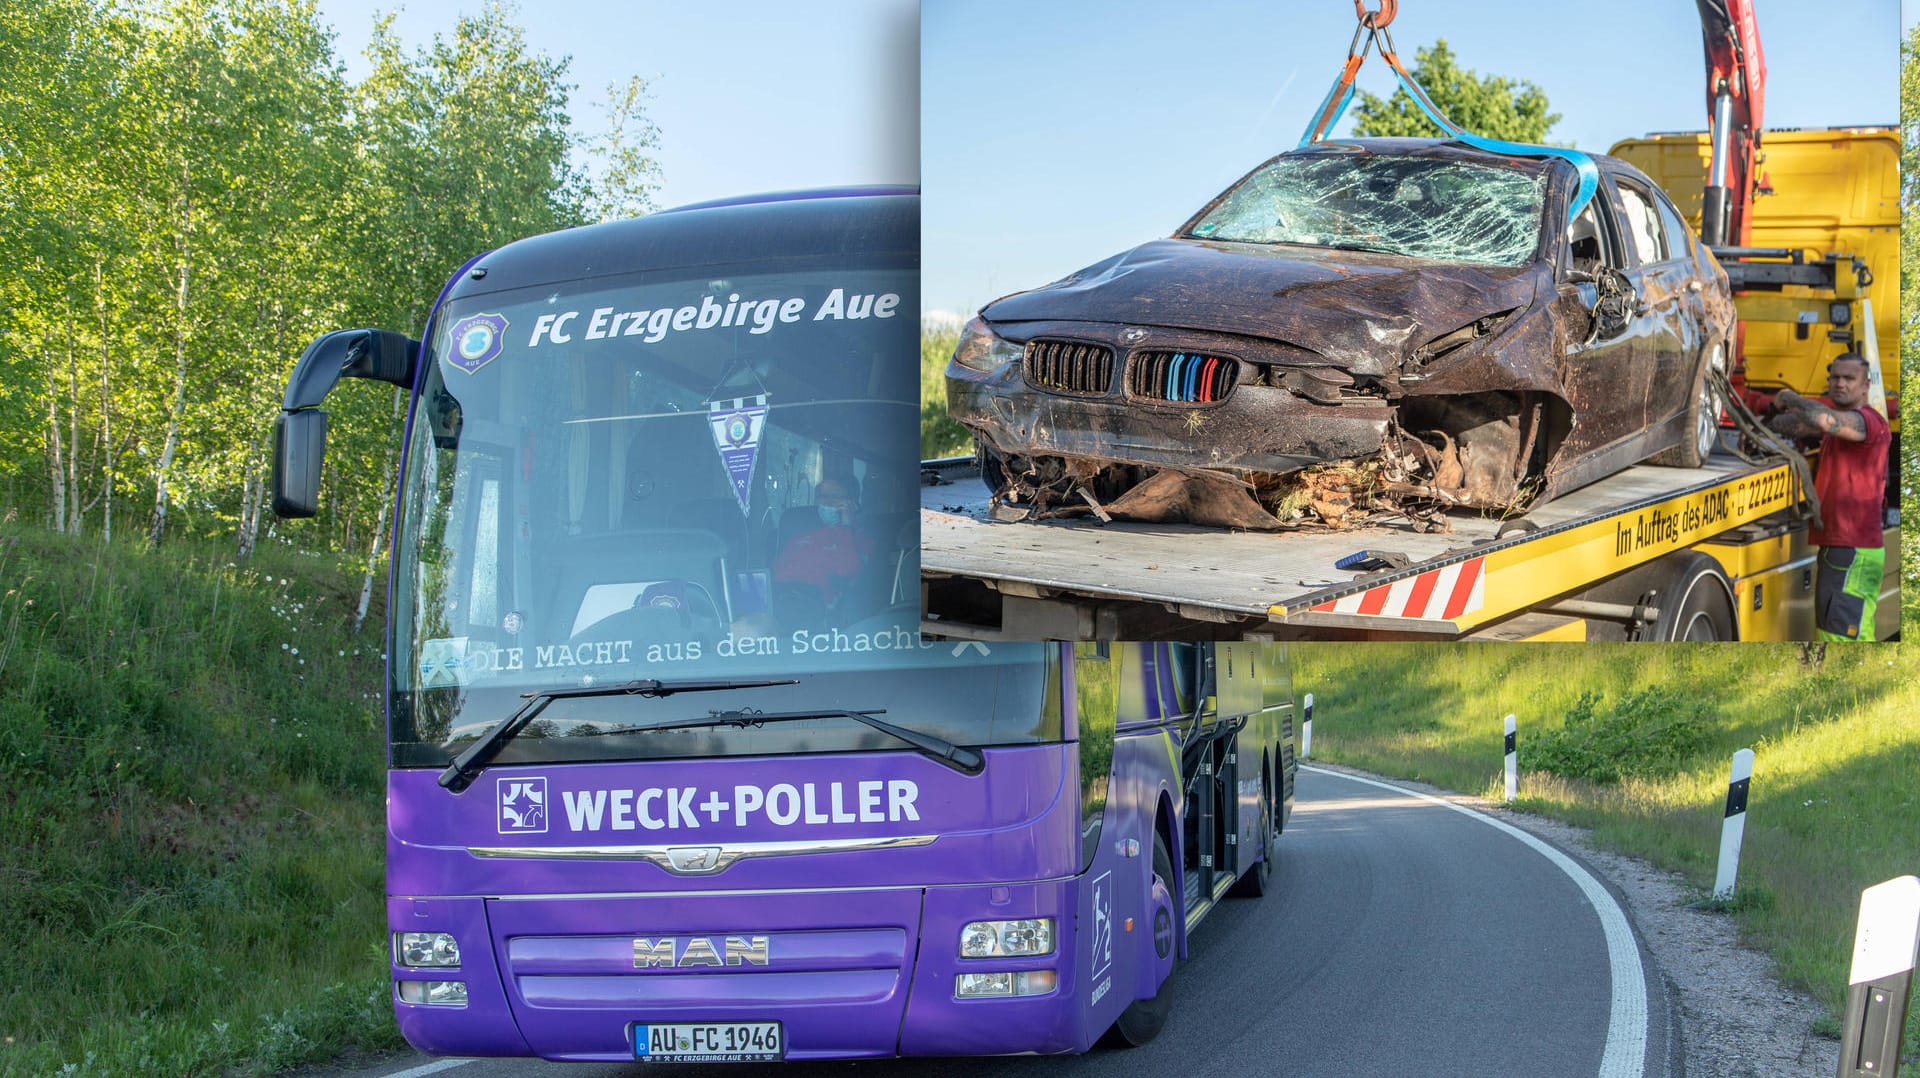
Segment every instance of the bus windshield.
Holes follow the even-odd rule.
[[[976,747],[1060,738],[1040,646],[937,643],[919,637],[917,463],[917,295],[911,267],[850,266],[836,263],[656,271],[466,297],[437,315],[408,444],[394,587],[391,733],[395,766],[440,766],[539,691],[637,681],[794,679],[799,683],[648,697],[618,693],[555,700],[498,756],[501,763],[904,749],[899,740],[847,718],[636,732],[637,726],[693,723],[716,712],[881,709],[887,721]]]

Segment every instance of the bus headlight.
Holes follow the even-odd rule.
[[[403,980],[397,982],[398,995],[403,1002],[415,1004],[454,1006],[466,1006],[468,1001],[466,983],[458,981],[423,981]]]
[[[1050,917],[1002,921],[979,921],[966,924],[960,936],[960,956],[964,958],[1035,956],[1051,954],[1054,949],[1054,921]]]
[[[1057,986],[1057,973],[1051,969],[1035,971],[961,974],[956,977],[955,992],[956,998],[965,999],[1039,995],[1053,992]]]
[[[460,965],[460,951],[456,940],[451,934],[432,932],[394,932],[394,951],[396,964],[408,967],[456,967]]]

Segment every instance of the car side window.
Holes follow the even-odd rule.
[[[1664,192],[1656,192],[1656,206],[1663,226],[1667,233],[1670,255],[1674,257],[1684,257],[1690,254],[1692,246],[1692,232]]]
[[[1603,219],[1601,199],[1595,198],[1590,200],[1569,225],[1567,236],[1570,260],[1569,266],[1575,273],[1590,276],[1604,266],[1617,266],[1607,234],[1610,229],[1610,218]]]
[[[1625,229],[1639,262],[1645,264],[1663,261],[1669,257],[1665,233],[1651,194],[1637,185],[1620,180],[1617,184]]]

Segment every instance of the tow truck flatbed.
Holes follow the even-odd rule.
[[[1400,638],[1536,638],[1605,604],[1584,600],[1581,593],[1602,581],[1738,529],[1742,542],[1792,533],[1787,511],[1802,499],[1788,463],[1747,463],[1721,451],[1697,469],[1635,466],[1522,515],[1503,519],[1468,510],[1449,514],[1450,531],[1422,534],[1405,521],[1350,529],[1306,528],[1272,534],[1166,524],[1102,523],[1090,517],[1005,523],[990,519],[991,497],[970,458],[925,462],[921,499],[922,586],[926,632],[958,638],[1138,639],[1153,636]],[[1405,566],[1364,572],[1338,569],[1336,563],[1363,550],[1404,556]]]

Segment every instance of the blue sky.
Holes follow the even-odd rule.
[[[1193,0],[1177,5],[1138,0],[930,0],[922,14],[923,304],[929,309],[965,313],[1002,294],[1032,287],[1170,230],[1252,166],[1295,144],[1343,63],[1356,24],[1350,0]],[[1706,119],[1703,49],[1695,5],[1684,0],[1619,0],[1601,7],[1519,0],[1404,0],[1391,30],[1403,61],[1443,36],[1464,67],[1539,84],[1562,119],[1547,137],[1596,152],[1647,132],[1704,129]],[[1769,127],[1891,124],[1897,121],[1898,25],[1920,15],[1915,0],[1837,0],[1753,0],[1769,72],[1765,121]],[[1360,71],[1359,86],[1384,97],[1396,84],[1376,55]]]
[[[648,111],[660,128],[663,183],[658,199],[662,207],[750,192],[863,183],[911,183],[917,181],[917,4],[912,0],[729,0],[725,3],[547,1],[513,11],[532,47],[553,57],[571,56],[570,78],[578,87],[569,113],[581,134],[603,129],[605,116],[597,107],[608,85],[636,74],[649,80],[654,94]],[[337,30],[336,50],[354,79],[367,73],[363,52],[377,11],[398,11],[394,28],[411,48],[428,43],[436,33],[449,36],[459,15],[479,12],[482,0],[318,0],[321,19]]]
[[[1030,287],[1164,233],[1249,168],[1295,142],[1343,60],[1355,24],[1350,0],[937,0],[811,0],[732,0],[728,4],[554,0],[516,13],[535,49],[572,58],[573,120],[583,134],[598,129],[605,86],[637,73],[653,83],[651,114],[661,129],[662,206],[754,191],[853,183],[924,182],[924,305],[964,313],[1005,292]],[[1536,0],[1404,0],[1392,31],[1404,57],[1444,36],[1465,67],[1538,83],[1563,118],[1550,137],[1596,151],[1649,131],[1701,129],[1705,120],[1702,50],[1695,7],[1686,0],[1616,0],[1604,9],[1538,4]],[[1920,20],[1918,0],[1754,0],[1768,62],[1768,126],[1894,123],[1897,110],[1897,29]],[[418,46],[482,0],[319,0],[349,74],[358,77],[375,10],[395,10],[402,40]],[[1376,56],[1361,71],[1360,87],[1385,95],[1393,80]]]

